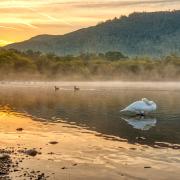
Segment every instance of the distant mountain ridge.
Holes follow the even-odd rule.
[[[134,56],[163,56],[167,55],[171,53],[175,53],[180,54],[180,10],[175,11],[154,12],[146,13],[147,12],[139,13],[133,13],[128,16],[124,16],[110,20],[92,27],[81,29],[77,31],[63,35],[42,35],[36,36],[28,40],[22,42],[11,44],[6,46],[6,48],[11,48],[16,49],[21,51],[25,51],[30,49],[34,51],[40,51],[44,53],[54,53],[58,55],[77,55],[83,53],[104,53],[108,51],[120,51],[127,55]]]

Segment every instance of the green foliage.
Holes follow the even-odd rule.
[[[126,57],[120,52],[116,51],[114,52],[110,51],[106,53],[105,54],[105,58],[108,60],[113,61],[128,58]]]
[[[77,79],[86,80],[96,79],[103,80],[114,80],[112,79],[121,80],[171,80],[180,79],[180,57],[175,54],[171,54],[165,57],[153,59],[154,58],[142,57],[128,58],[120,52],[111,52],[95,54],[82,54],[78,56],[57,56],[51,53],[45,54],[38,52],[34,52],[29,50],[25,52],[20,52],[16,50],[10,49],[12,50],[0,49],[0,75],[1,79],[20,79],[24,78],[35,79],[47,79],[51,80],[58,79],[73,80]]]

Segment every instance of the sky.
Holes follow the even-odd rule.
[[[95,25],[100,22],[116,17],[120,17],[122,15],[127,15],[133,12],[151,11],[176,10],[180,9],[180,0],[102,0],[38,0],[0,0],[0,46],[15,42],[23,41],[37,35],[42,34],[54,34],[59,35],[71,32],[77,30],[81,28],[87,27]]]

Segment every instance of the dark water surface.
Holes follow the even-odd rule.
[[[72,86],[64,86],[58,91],[54,91],[53,85],[44,86],[42,85],[32,86],[10,86],[3,85],[0,89],[0,107],[2,112],[6,107],[13,109],[13,111],[21,112],[26,114],[32,116],[35,121],[46,121],[46,123],[58,123],[63,122],[66,124],[73,124],[101,133],[102,137],[112,140],[116,140],[119,138],[124,139],[133,144],[136,143],[147,145],[154,147],[168,147],[176,149],[180,149],[180,93],[179,89],[162,89],[140,87],[136,88],[119,87],[107,86],[109,87],[89,86],[83,86],[80,91],[74,92]],[[149,116],[144,118],[122,115],[119,111],[134,101],[141,99],[141,98],[145,97],[156,102],[158,107],[157,112]]]

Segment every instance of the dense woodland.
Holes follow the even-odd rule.
[[[23,42],[12,44],[6,47],[16,49],[22,51],[26,51],[30,49],[34,51],[40,51],[44,53],[54,53],[60,56],[64,56],[69,54],[78,55],[85,53],[94,53],[96,54],[101,53],[105,53],[108,51],[120,51],[125,53],[132,57],[137,56],[146,56],[157,57],[166,56],[172,53],[180,54],[180,11],[164,11],[166,12],[134,13],[132,14],[104,22],[92,27],[81,29],[77,31],[63,35],[41,35],[34,37],[29,40]]]
[[[21,52],[12,49],[10,50],[0,48],[0,80],[29,80],[27,79],[36,80],[138,80],[180,80],[180,56],[172,54],[163,58],[158,58],[138,57],[130,58],[124,55],[120,52],[111,52],[95,54],[82,54],[78,56],[57,56],[53,54],[43,54],[39,52],[34,52],[30,50],[25,52]]]

